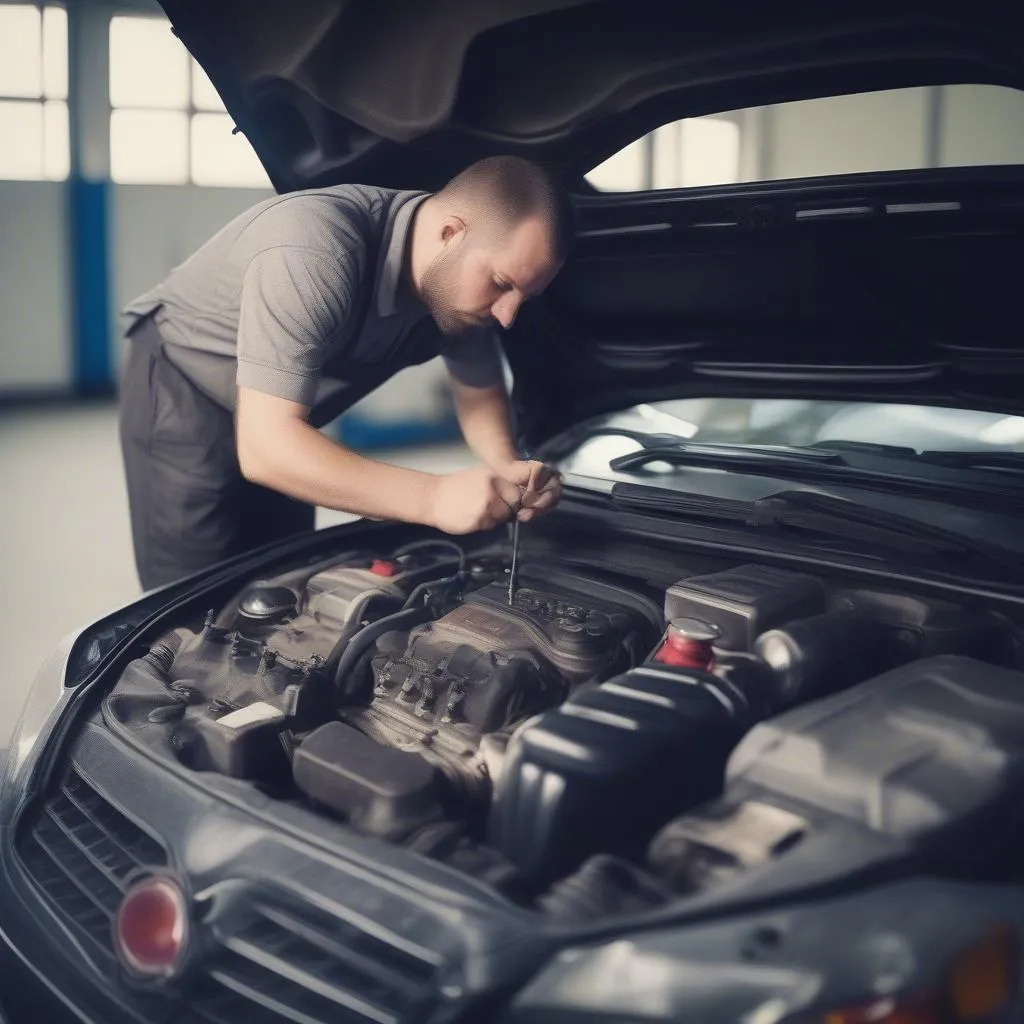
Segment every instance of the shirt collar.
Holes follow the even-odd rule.
[[[429,193],[411,192],[401,192],[395,197],[388,215],[388,219],[382,239],[383,256],[380,265],[376,295],[377,314],[382,317],[388,317],[397,312],[399,287],[401,280],[406,251],[406,244],[413,214],[422,201],[428,197]]]

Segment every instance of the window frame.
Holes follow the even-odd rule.
[[[737,186],[752,187],[810,179],[826,181],[842,177],[930,171],[964,171],[1024,166],[1024,150],[1019,158],[976,160],[947,159],[944,154],[950,147],[950,132],[956,138],[950,114],[959,91],[986,89],[993,91],[990,103],[998,100],[997,92],[1015,94],[1019,103],[1024,105],[1024,87],[979,79],[931,84],[913,84],[777,101],[725,110],[686,115],[654,124],[583,171],[577,171],[577,188],[580,194],[593,197],[655,196]],[[775,168],[776,156],[775,120],[780,110],[804,103],[918,92],[924,93],[923,143],[924,155],[915,166],[885,166],[839,170],[810,169],[800,172],[779,173]],[[739,175],[734,183],[709,183],[654,187],[653,166],[656,135],[659,131],[686,121],[704,119],[730,120],[737,125],[740,133],[739,158]],[[646,145],[648,167],[640,166],[635,185],[629,188],[604,187],[591,181],[591,175],[605,163],[639,142]]]
[[[27,8],[37,12],[39,19],[39,91],[34,95],[14,95],[0,90],[0,104],[13,104],[38,107],[41,119],[39,164],[40,174],[12,176],[5,172],[0,162],[0,182],[67,182],[71,172],[69,90],[69,38],[67,4],[62,0],[44,0],[40,2],[15,2],[0,0],[0,8]],[[47,47],[46,14],[47,9],[63,11],[63,36],[62,45],[64,66],[62,87],[54,91],[47,84]],[[59,172],[51,172],[48,166],[50,119],[46,112],[51,105],[63,107],[63,143]]]
[[[231,118],[223,102],[218,96],[218,106],[201,105],[196,102],[196,74],[209,77],[196,59],[180,41],[176,40],[187,60],[187,101],[185,105],[150,105],[114,104],[112,94],[112,71],[115,57],[111,31],[115,19],[120,18],[151,21],[165,26],[168,34],[173,34],[170,21],[160,14],[122,6],[110,11],[107,39],[109,48],[107,94],[109,123],[112,129],[115,111],[128,111],[143,113],[179,113],[185,115],[185,161],[186,173],[183,180],[133,180],[129,182],[119,182],[114,173],[113,131],[109,147],[110,178],[117,184],[182,187],[251,189],[264,190],[273,188],[267,172],[263,170],[264,179],[263,183],[209,183],[196,179],[193,134],[196,117],[213,114]],[[232,134],[240,134],[235,126]]]

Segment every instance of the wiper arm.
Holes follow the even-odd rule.
[[[601,426],[570,434],[563,448],[567,451],[576,449],[589,441],[604,437],[624,437],[640,445],[641,451],[619,457],[625,459],[637,457],[642,461],[646,454],[667,451],[671,453],[685,453],[696,458],[716,458],[734,456],[747,459],[772,458],[787,456],[815,464],[831,463],[843,464],[842,454],[812,448],[780,445],[742,444],[692,441],[674,434],[654,433],[617,426]],[[561,448],[550,451],[549,455],[556,457],[564,453]],[[652,454],[650,460],[659,456]]]
[[[692,495],[648,486],[617,484],[612,491],[613,501],[621,507],[673,513],[685,518],[705,520],[715,523],[732,522],[749,528],[803,531],[875,546],[895,547],[906,554],[964,558],[984,558],[1019,576],[1021,558],[1011,551],[917,519],[814,491],[786,490],[752,502]]]
[[[611,470],[622,471],[640,467],[653,461],[663,461],[720,467],[730,464],[743,468],[753,463],[777,466],[846,465],[840,453],[811,448],[761,445],[742,445],[694,442],[675,439],[669,444],[646,444],[641,451],[622,455],[609,461]]]

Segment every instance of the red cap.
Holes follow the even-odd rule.
[[[379,559],[375,559],[371,564],[369,571],[373,574],[383,577],[392,577],[398,575],[400,571],[399,567],[395,563],[385,560]]]
[[[709,671],[714,663],[714,654],[713,643],[720,635],[717,627],[701,620],[682,618],[670,622],[662,643],[653,656],[654,661],[668,665]]]

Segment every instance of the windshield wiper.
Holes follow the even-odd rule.
[[[749,528],[807,532],[874,546],[894,547],[907,554],[950,558],[982,558],[1010,571],[1015,577],[1019,576],[1021,557],[1006,549],[914,518],[886,511],[851,500],[811,491],[787,490],[751,502],[692,495],[648,486],[616,484],[611,496],[617,506],[632,509],[673,513],[686,518],[707,520],[713,523],[732,522]]]
[[[687,452],[696,458],[713,459],[730,456],[748,460],[764,457],[792,457],[805,463],[822,464],[826,463],[844,464],[840,453],[810,447],[779,445],[737,444],[725,442],[703,442],[693,441],[671,434],[653,433],[616,426],[591,428],[580,434],[571,435],[565,445],[549,453],[553,458],[564,454],[562,447],[567,451],[577,448],[589,441],[604,437],[622,436],[641,445],[641,451],[618,457],[626,460],[636,455],[642,462],[647,454],[668,450],[672,452]],[[657,455],[651,454],[647,461],[655,459]]]
[[[948,468],[991,470],[1024,475],[1024,452],[1012,451],[990,451],[928,450],[920,452],[910,447],[870,442],[836,440],[813,443],[816,449],[840,452],[850,452],[899,458]]]
[[[661,461],[682,467],[704,467],[724,469],[755,476],[786,478],[801,483],[824,484],[887,492],[991,511],[993,498],[1003,503],[1002,512],[1016,511],[1024,507],[1024,489],[1016,477],[1000,480],[996,473],[951,473],[952,467],[923,462],[919,456],[894,457],[892,469],[854,465],[840,452],[821,447],[793,448],[784,446],[704,444],[675,439],[669,444],[652,445],[611,459],[608,464],[611,470],[622,473],[634,472],[653,462]],[[930,465],[932,473],[912,472],[915,466],[923,470]],[[871,446],[876,452],[890,446]]]
[[[924,451],[917,458],[935,465],[958,468],[990,470],[1015,474],[1024,474],[1024,452],[948,451]]]

